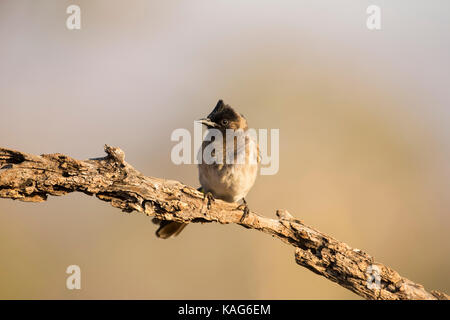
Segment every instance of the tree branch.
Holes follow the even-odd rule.
[[[251,212],[244,222],[239,222],[243,212],[236,204],[215,200],[209,207],[203,194],[195,189],[176,181],[144,176],[125,161],[122,149],[105,146],[106,157],[80,161],[61,154],[52,154],[37,156],[13,150],[0,148],[0,197],[32,202],[46,201],[48,195],[59,196],[72,192],[82,192],[108,202],[113,206],[127,212],[136,211],[161,219],[190,223],[218,222],[224,224],[235,223],[250,229],[255,229],[271,235],[294,247],[296,262],[312,271],[329,279],[367,299],[450,299],[447,294],[434,291],[428,291],[422,286],[402,277],[394,270],[380,263],[375,262],[373,257],[362,251],[351,247],[297,220],[284,210],[277,210],[278,219],[271,219]],[[375,271],[375,286],[368,285],[369,270]]]

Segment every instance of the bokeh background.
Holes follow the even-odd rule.
[[[128,162],[147,175],[174,179],[198,187],[196,165],[172,165],[170,135],[175,128],[193,129],[193,121],[207,114],[220,97],[244,114],[253,128],[280,128],[280,169],[277,175],[259,177],[247,200],[253,210],[274,218],[276,209],[284,208],[314,227],[367,252],[414,281],[433,289],[450,292],[450,214],[450,92],[450,25],[448,1],[367,1],[301,0],[285,1],[123,1],[1,0],[0,5],[0,146],[36,154],[61,152],[80,159],[102,156],[104,143],[123,148]],[[191,225],[177,238],[164,241],[153,236],[156,228],[145,215],[123,213],[96,199],[77,193],[36,204],[0,199],[0,299],[109,299],[113,298],[166,299],[359,299],[355,294],[294,264],[294,249],[269,236],[234,225]],[[370,32],[366,27],[366,8],[373,3],[382,8],[382,30]],[[82,272],[82,290],[66,290],[67,265],[78,264]],[[71,3],[81,6],[81,30],[66,29],[66,9]]]

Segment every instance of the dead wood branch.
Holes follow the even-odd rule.
[[[82,192],[108,202],[113,206],[128,212],[137,211],[160,219],[177,221],[186,223],[209,222],[218,222],[224,224],[234,223],[269,234],[294,247],[296,262],[312,271],[329,279],[367,299],[449,299],[447,294],[434,291],[428,291],[422,286],[402,277],[394,270],[380,263],[375,262],[373,257],[362,251],[351,247],[307,225],[291,216],[287,211],[277,210],[278,220],[260,216],[252,211],[242,224],[240,220],[243,213],[236,204],[215,200],[209,208],[203,194],[195,189],[175,181],[145,176],[124,161],[124,152],[118,148],[105,146],[107,157],[80,161],[61,154],[52,154],[37,156],[13,150],[0,148],[0,197],[33,202],[46,201],[48,195],[59,196],[72,192]],[[368,285],[369,270],[375,271],[374,286]],[[375,281],[379,273],[379,282]]]

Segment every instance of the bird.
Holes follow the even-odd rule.
[[[207,117],[197,120],[206,127],[207,131],[198,154],[198,167],[199,181],[201,186],[198,190],[203,192],[208,201],[208,207],[214,199],[220,199],[229,202],[237,202],[242,200],[242,204],[238,208],[244,210],[240,221],[243,222],[250,212],[247,202],[245,198],[255,182],[258,170],[258,165],[260,161],[258,145],[254,136],[250,134],[246,118],[220,99]],[[157,237],[165,239],[178,235],[185,228],[187,224],[175,221],[159,220],[160,225],[156,233]]]

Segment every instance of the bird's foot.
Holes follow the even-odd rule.
[[[211,192],[206,192],[208,193],[204,193],[204,200],[208,201],[207,202],[207,209],[209,210],[211,208],[211,204],[216,200]],[[203,192],[202,186],[196,190]]]
[[[205,199],[207,199],[207,209],[209,210],[211,208],[211,204],[215,201],[215,199],[212,193],[211,192],[207,192],[205,195]]]
[[[236,209],[241,210],[243,210],[243,213],[240,219],[241,224],[249,214],[250,212],[250,210],[247,203],[245,199],[244,198],[242,199],[243,203]]]

